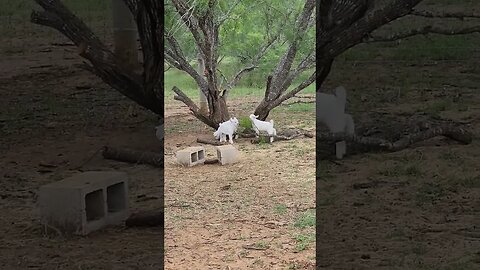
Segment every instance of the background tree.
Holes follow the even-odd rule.
[[[90,62],[84,63],[83,67],[100,77],[105,83],[142,106],[161,116],[164,112],[163,89],[163,22],[162,18],[164,10],[163,3],[156,0],[124,0],[132,13],[136,23],[142,49],[143,61],[143,70],[140,74],[130,67],[126,67],[119,57],[114,54],[87,26],[58,0],[35,0],[45,11],[33,11],[30,20],[34,23],[54,28],[71,40],[78,48],[79,55]]]
[[[317,46],[316,53],[318,58],[317,65],[318,78],[317,79],[317,91],[320,91],[322,85],[329,73],[333,62],[335,58],[350,48],[360,43],[367,42],[377,42],[394,41],[422,34],[425,35],[430,33],[448,35],[454,35],[480,32],[480,25],[468,27],[446,29],[444,26],[426,25],[420,27],[416,27],[398,32],[393,32],[389,30],[381,32],[386,25],[402,17],[407,16],[431,18],[455,18],[460,19],[480,17],[474,14],[458,13],[436,13],[424,10],[417,10],[413,9],[423,0],[387,0],[383,1],[375,0],[320,0],[318,3],[319,14],[317,22],[317,29],[318,33],[316,41]]]
[[[202,93],[207,97],[208,107],[208,116],[183,91],[176,87],[172,88],[176,94],[175,98],[185,103],[196,117],[213,128],[230,117],[226,100],[230,92],[245,74],[255,69],[260,65],[268,68],[268,64],[262,62],[270,53],[277,54],[273,61],[278,62],[268,80],[265,97],[254,112],[262,119],[267,118],[269,111],[314,82],[316,76],[312,75],[286,95],[282,96],[302,72],[314,67],[314,14],[315,0],[293,1],[288,5],[281,1],[237,1],[233,3],[229,1],[198,1],[194,4],[183,0],[172,0],[166,9],[167,23],[165,34],[166,45],[165,52],[165,60],[172,66],[189,74],[195,81]],[[232,75],[229,81],[220,69],[220,64],[226,55],[241,64],[248,63]],[[197,48],[205,67],[205,73],[203,74],[194,69],[190,63],[193,56],[192,48]]]
[[[196,1],[194,6],[183,0],[171,0],[165,4],[167,31],[163,34],[164,3],[157,0],[124,0],[134,17],[137,25],[143,56],[143,71],[139,73],[124,66],[115,54],[77,17],[73,14],[58,0],[35,0],[45,11],[32,11],[31,22],[57,29],[78,46],[80,56],[89,61],[83,65],[112,87],[140,105],[162,116],[164,110],[163,89],[163,55],[169,64],[188,73],[195,80],[202,92],[206,94],[209,108],[209,115],[201,114],[196,104],[179,89],[175,87],[176,99],[183,101],[197,117],[210,126],[215,127],[229,116],[226,101],[228,94],[244,75],[262,65],[268,68],[271,63],[276,63],[268,77],[264,100],[260,102],[255,111],[263,120],[271,110],[309,85],[317,78],[317,92],[329,73],[334,59],[350,48],[362,42],[392,41],[416,35],[432,33],[449,35],[479,32],[479,25],[464,28],[452,29],[429,25],[396,33],[388,31],[383,35],[376,33],[385,25],[405,15],[430,18],[478,18],[475,14],[452,13],[438,13],[413,9],[423,0],[323,0],[317,1],[318,9],[316,52],[311,52],[314,42],[309,40],[313,37],[314,0],[284,2],[247,0],[243,1],[209,0]],[[234,55],[234,51],[245,67],[234,73],[226,83],[221,83],[219,67],[223,55]],[[203,76],[192,67],[189,60],[195,58],[198,51],[203,55],[208,76]],[[316,54],[317,60],[316,72],[291,90],[292,83],[301,72],[313,67]],[[254,38],[241,39],[242,35],[249,35]],[[189,31],[179,31],[183,27],[187,27]],[[164,55],[164,37],[167,42]],[[220,36],[227,38],[221,43]],[[264,60],[278,59],[273,62]]]

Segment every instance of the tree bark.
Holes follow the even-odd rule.
[[[152,165],[156,167],[163,168],[164,163],[163,159],[164,159],[163,155],[161,154],[150,152],[145,152],[137,151],[126,149],[122,149],[105,146],[103,149],[102,154],[104,158],[119,161],[132,163],[137,164],[147,164]]]
[[[209,140],[205,139],[197,138],[197,142],[199,143],[208,144],[216,146],[220,146],[225,144],[215,140]]]
[[[199,87],[199,98],[200,112],[205,115],[208,115],[208,103],[207,98],[203,91]],[[205,70],[205,61],[203,58],[201,53],[200,53],[200,49],[198,49],[199,51],[197,54],[198,68],[198,73],[202,75]]]
[[[163,227],[164,225],[164,212],[162,211],[152,211],[148,212],[142,212],[133,214],[125,221],[125,225],[128,227]]]
[[[163,39],[163,23],[161,19],[164,5],[155,0],[125,0],[133,15],[136,20],[143,52],[144,64],[143,74],[138,74],[134,71],[125,67],[121,60],[104,45],[96,35],[77,17],[58,0],[35,0],[45,11],[33,11],[31,15],[31,21],[36,24],[47,26],[56,29],[72,41],[78,48],[79,55],[89,61],[91,65],[85,63],[83,67],[100,77],[106,83],[127,97],[144,107],[159,115],[163,115],[164,107],[162,83],[163,84]]]
[[[408,135],[396,141],[392,142],[385,139],[369,137],[355,136],[350,136],[340,133],[336,134],[328,133],[317,133],[316,137],[318,143],[326,143],[331,144],[340,141],[344,141],[363,146],[369,151],[373,150],[393,152],[399,151],[407,148],[416,143],[430,139],[439,136],[444,136],[464,144],[470,144],[473,139],[472,133],[464,128],[448,125],[443,125],[435,127],[423,131]]]
[[[292,68],[297,55],[299,46],[309,28],[309,22],[315,7],[315,0],[306,0],[305,4],[302,11],[297,19],[296,25],[297,31],[293,40],[290,42],[286,51],[280,59],[272,73],[268,77],[264,97],[255,109],[254,114],[257,115],[259,120],[265,121],[272,109],[278,106],[284,101],[294,96],[299,92],[315,82],[315,72],[298,86],[286,94],[285,93],[292,83],[295,78],[304,71],[314,65],[315,61],[311,54],[301,61],[296,68]]]
[[[137,70],[141,67],[138,61],[137,32],[136,25],[132,14],[123,0],[112,0],[113,33],[114,39],[114,53],[125,65],[125,67],[131,70]]]

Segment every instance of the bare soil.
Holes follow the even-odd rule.
[[[311,213],[314,222],[315,191],[315,142],[313,138],[278,142],[271,144],[252,144],[249,139],[236,139],[234,145],[240,152],[240,161],[235,164],[222,166],[218,164],[198,166],[186,168],[176,163],[174,152],[189,146],[199,145],[196,141],[197,137],[213,139],[213,130],[206,127],[193,117],[180,102],[167,102],[166,112],[165,171],[166,239],[165,269],[314,269],[315,257],[314,234],[315,228],[313,223],[305,228],[294,224],[306,213]],[[253,110],[256,98],[243,98],[232,101],[232,114],[238,118],[248,116]],[[288,118],[289,114],[281,110],[270,115],[275,120],[277,131],[300,123]],[[207,158],[216,158],[215,146],[205,145]],[[312,238],[303,250],[297,238],[303,236]],[[310,125],[311,131],[314,124],[313,111],[303,116]],[[178,107],[183,107],[183,113],[178,113]],[[298,119],[302,114],[295,113]]]
[[[17,43],[21,50],[13,51],[3,48],[0,64],[0,186],[0,210],[2,214],[0,221],[2,232],[0,236],[0,269],[159,269],[161,264],[160,244],[162,235],[159,229],[127,229],[121,225],[94,232],[86,237],[80,237],[45,233],[45,229],[40,224],[36,205],[37,191],[41,185],[57,181],[84,170],[114,170],[126,172],[130,178],[129,185],[131,212],[159,209],[161,170],[151,167],[104,160],[99,150],[105,145],[141,150],[158,151],[160,145],[155,136],[156,117],[140,108],[108,87],[96,77],[74,66],[80,63],[79,57],[75,55],[73,47],[59,47],[50,45],[54,42],[65,42],[65,40],[45,40],[33,38],[27,42],[33,47],[26,47],[26,39]]]
[[[480,145],[478,136],[480,129],[480,93],[478,89],[479,76],[476,62],[480,56],[477,50],[472,52],[471,59],[458,61],[440,61],[433,64],[429,61],[400,61],[396,63],[385,63],[358,62],[355,67],[340,63],[332,71],[332,76],[326,86],[328,90],[340,83],[350,90],[348,110],[353,114],[362,135],[391,139],[413,131],[410,122],[420,119],[424,122],[435,123],[439,119],[459,122],[474,133],[474,142],[469,145],[463,145],[446,138],[435,138],[413,145],[408,149],[393,153],[372,153],[351,155],[340,161],[321,160],[318,166],[317,201],[319,208],[317,246],[321,269],[480,269]],[[340,77],[340,74],[354,74],[350,77]],[[367,74],[380,74],[373,77]]]

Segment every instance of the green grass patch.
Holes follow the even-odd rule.
[[[277,204],[276,206],[275,204],[274,210],[275,214],[282,215],[286,214],[288,210],[287,206],[284,204]]]
[[[428,203],[432,203],[444,196],[446,195],[446,190],[441,184],[435,183],[425,183],[421,185],[416,194],[415,199],[417,205],[420,206],[424,205]]]
[[[297,103],[289,105],[285,106],[282,106],[283,109],[289,112],[301,113],[306,112],[315,112],[315,104],[313,103]]]
[[[265,241],[259,241],[255,243],[255,247],[259,249],[263,249],[261,250],[268,249],[270,246],[270,244]]]
[[[253,128],[252,127],[252,123],[249,117],[243,116],[238,119],[239,121],[239,127],[243,128],[244,130],[249,129]]]
[[[393,166],[382,168],[378,170],[378,174],[388,177],[398,177],[402,176],[415,177],[423,176],[424,174],[420,167],[421,164],[415,163],[410,163],[408,164],[400,164]]]
[[[313,210],[307,210],[307,211],[300,215],[296,220],[293,227],[300,228],[314,227],[316,223],[316,218],[315,211]]]
[[[300,234],[295,237],[296,243],[296,251],[300,252],[301,251],[305,250],[311,243],[315,242],[315,237],[316,239],[315,233],[311,233],[309,234]]]
[[[480,175],[474,176],[467,176],[459,177],[455,175],[453,175],[448,179],[448,183],[450,186],[454,191],[458,191],[458,188],[465,188],[467,189],[480,188]]]

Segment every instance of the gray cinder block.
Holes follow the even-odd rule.
[[[232,145],[224,145],[222,146],[216,146],[217,152],[217,156],[218,160],[221,165],[232,164],[238,162],[239,158],[239,151]]]
[[[204,164],[205,160],[205,151],[204,147],[200,146],[195,146],[197,147],[189,147],[185,149],[177,151],[176,154],[177,162],[185,166],[192,166],[200,164]]]
[[[42,223],[57,229],[63,232],[84,235],[108,225],[115,225],[123,222],[128,216],[128,177],[126,173],[120,172],[111,172],[91,171],[77,174],[63,180],[45,185],[40,188],[38,200]]]

